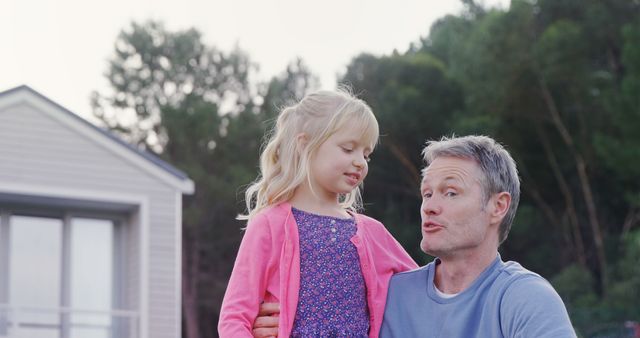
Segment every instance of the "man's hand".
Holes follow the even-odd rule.
[[[276,338],[278,333],[278,327],[280,308],[279,303],[264,303],[260,305],[258,316],[255,321],[253,325],[253,336],[256,338]]]

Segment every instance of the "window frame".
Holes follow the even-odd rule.
[[[112,290],[111,309],[105,309],[105,314],[111,314],[112,322],[110,329],[110,337],[118,337],[127,336],[126,332],[131,330],[125,321],[120,320],[121,316],[129,317],[133,320],[138,320],[137,311],[125,310],[130,307],[125,286],[128,269],[128,252],[126,251],[127,231],[132,216],[131,212],[117,211],[86,210],[72,207],[54,207],[43,205],[10,204],[0,206],[0,335],[5,334],[9,327],[15,324],[8,321],[13,304],[9,304],[9,290],[11,251],[10,245],[11,231],[10,221],[12,216],[40,217],[58,219],[62,222],[61,264],[60,301],[57,311],[60,317],[60,325],[53,325],[23,322],[18,322],[20,327],[33,328],[46,326],[59,329],[59,337],[65,338],[70,337],[71,327],[70,316],[74,314],[74,310],[71,306],[71,259],[72,220],[77,218],[111,221],[113,225],[112,262]],[[85,309],[76,309],[83,313],[92,312]],[[130,323],[135,327],[138,323]],[[56,309],[45,309],[53,311]]]

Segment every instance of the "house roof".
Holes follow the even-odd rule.
[[[86,128],[92,131],[95,137],[108,139],[112,143],[116,145],[117,152],[123,155],[127,154],[135,154],[134,158],[142,160],[143,166],[149,169],[152,167],[161,170],[148,170],[153,174],[167,181],[177,188],[183,193],[190,194],[194,192],[194,183],[184,172],[174,167],[150,152],[139,149],[125,142],[112,133],[93,124],[84,119],[26,85],[22,85],[2,92],[0,92],[0,109],[3,105],[3,101],[14,96],[26,96],[42,101],[46,104],[54,108],[53,110],[70,118],[74,121],[73,127],[80,128]],[[131,159],[131,156],[124,156]]]

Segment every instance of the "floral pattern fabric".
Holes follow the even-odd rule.
[[[291,208],[298,227],[300,242],[300,263],[301,271],[299,297],[291,337],[368,337],[369,323],[369,315],[367,306],[365,282],[362,273],[356,248],[350,240],[356,234],[356,226],[354,218],[349,219],[318,215]]]

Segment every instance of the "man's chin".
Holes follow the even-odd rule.
[[[437,257],[440,250],[439,250],[432,245],[429,244],[422,241],[420,245],[422,251],[427,254],[432,256]]]

